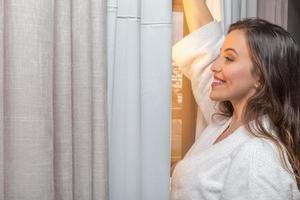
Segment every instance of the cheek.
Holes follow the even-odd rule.
[[[243,88],[247,88],[252,87],[252,86],[254,83],[255,82],[253,77],[249,68],[248,69],[242,68],[236,68],[229,71],[229,70],[225,73],[224,74],[228,82],[229,86],[233,86],[234,88],[231,89]]]

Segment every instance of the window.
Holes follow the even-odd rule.
[[[197,106],[194,99],[191,89],[190,81],[182,74],[178,66],[173,66],[172,75],[172,130],[171,147],[172,145],[171,154],[171,170],[172,172],[177,162],[183,158],[185,154],[193,143],[194,142],[196,121],[196,114]],[[188,30],[185,23],[182,2],[178,0],[173,0],[173,44],[174,44],[188,34]]]

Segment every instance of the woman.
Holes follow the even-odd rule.
[[[192,33],[173,47],[173,60],[191,80],[195,98],[209,124],[196,141],[182,161],[178,163],[172,176],[172,200],[206,199],[211,200],[217,199],[240,200],[246,199],[265,200],[291,200],[300,199],[300,195],[297,185],[300,185],[299,143],[300,133],[300,72],[299,49],[290,35],[281,27],[259,19],[248,19],[232,24],[224,40],[218,23],[213,20],[203,0],[184,0],[188,24]]]

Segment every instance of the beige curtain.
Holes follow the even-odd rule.
[[[264,19],[265,19],[271,22],[279,25],[286,29],[287,29],[288,11],[288,0],[257,0],[257,5],[258,17]]]
[[[107,139],[105,107],[106,91],[106,54],[105,50],[106,38],[106,0],[28,0],[24,1],[14,0],[0,0],[0,200],[103,200],[108,198],[107,177]]]

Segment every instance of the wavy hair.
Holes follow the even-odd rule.
[[[232,24],[229,28],[228,33],[235,30],[240,30],[244,32],[247,38],[248,48],[253,65],[252,73],[259,76],[260,86],[256,93],[248,101],[244,110],[244,119],[248,122],[254,120],[255,126],[250,126],[250,122],[245,126],[251,134],[257,137],[261,137],[271,140],[278,148],[282,163],[289,172],[294,174],[297,182],[298,188],[300,188],[300,163],[299,161],[300,155],[300,62],[299,47],[288,32],[281,27],[261,19],[254,18],[252,19],[245,19]],[[221,115],[229,117],[233,115],[234,110],[230,101],[224,101],[219,103],[220,107]],[[276,136],[264,128],[262,116],[268,116],[276,133]],[[288,165],[287,158],[291,166]]]

